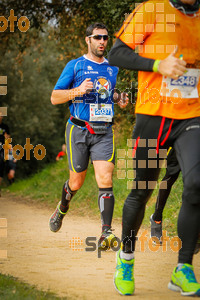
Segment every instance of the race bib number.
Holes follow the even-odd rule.
[[[197,85],[199,81],[200,71],[199,69],[187,69],[186,73],[175,80],[165,76],[164,77],[163,75],[161,93],[160,91],[161,96],[169,97],[188,98],[199,98],[198,89],[197,90]]]
[[[112,104],[90,104],[90,117],[89,121],[95,121],[112,122],[113,115]]]

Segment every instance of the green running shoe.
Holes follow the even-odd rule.
[[[55,232],[59,231],[62,225],[62,221],[67,212],[65,213],[61,212],[60,207],[61,202],[59,202],[55,211],[50,218],[49,223],[50,230],[53,232]]]
[[[183,264],[182,268],[178,271],[176,273],[176,269],[178,268],[174,268],[172,275],[171,280],[168,285],[168,288],[172,290],[173,291],[181,292],[181,295],[186,296],[193,296],[200,297],[200,285],[196,280],[193,270],[193,266],[189,264]]]
[[[133,294],[135,289],[133,273],[134,265],[134,259],[130,260],[130,261],[123,259],[120,258],[120,254],[121,250],[120,249],[117,253],[117,264],[114,279],[114,284],[117,291],[122,295],[131,295]]]
[[[111,248],[116,246],[117,245],[116,236],[111,232],[114,231],[110,228],[106,229],[108,230],[103,231],[99,239],[98,244],[98,249],[100,249],[104,251],[109,250]]]

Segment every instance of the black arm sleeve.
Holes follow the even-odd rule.
[[[143,57],[134,52],[134,51],[119,39],[118,38],[116,42],[114,45],[111,49],[108,55],[109,64],[112,65],[131,70],[150,71],[150,73],[153,69],[153,65],[155,61],[154,59],[151,59]]]

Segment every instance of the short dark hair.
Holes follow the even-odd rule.
[[[108,29],[103,23],[99,23],[97,22],[92,24],[91,24],[87,27],[86,32],[86,36],[88,36],[92,35],[94,29],[106,29],[108,33]]]

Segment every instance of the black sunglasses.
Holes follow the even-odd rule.
[[[97,40],[101,40],[103,38],[104,41],[108,40],[109,36],[107,35],[93,34],[95,35],[91,35],[87,37],[92,37]]]

